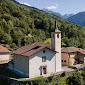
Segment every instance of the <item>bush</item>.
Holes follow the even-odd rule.
[[[68,85],[84,85],[84,83],[83,78],[79,72],[75,72],[77,73],[72,74],[72,76],[68,77],[67,81]]]
[[[61,77],[63,77],[67,75],[66,71],[64,71],[61,75]]]

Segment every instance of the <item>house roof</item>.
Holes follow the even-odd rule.
[[[14,54],[17,54],[25,56],[30,56],[41,50],[45,48],[49,48],[50,50],[50,44],[40,42],[36,42],[30,45],[26,45],[21,47],[16,50],[15,50]]]
[[[85,50],[80,48],[72,47],[65,47],[67,48],[62,48],[61,51],[63,53],[68,53],[75,52],[79,52],[83,54],[85,54]]]
[[[85,51],[79,51],[80,53],[85,55]]]
[[[61,52],[68,53],[79,51],[79,48],[73,47],[65,47],[67,48],[63,48],[62,47]]]
[[[9,50],[1,45],[0,46],[0,52],[11,52]]]

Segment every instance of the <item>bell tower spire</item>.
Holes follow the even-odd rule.
[[[55,20],[55,32],[60,32],[60,30],[58,28],[56,18]]]
[[[57,24],[56,18],[55,20],[55,30],[57,30],[58,29]]]

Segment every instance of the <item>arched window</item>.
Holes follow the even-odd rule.
[[[57,34],[57,38],[59,38],[59,34]]]
[[[46,62],[46,56],[43,56],[42,58],[42,62]]]
[[[43,54],[44,53],[47,51],[43,50]]]

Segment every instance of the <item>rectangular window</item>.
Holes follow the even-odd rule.
[[[42,58],[42,62],[46,62],[46,56],[43,56]]]
[[[66,60],[63,61],[66,62]]]

